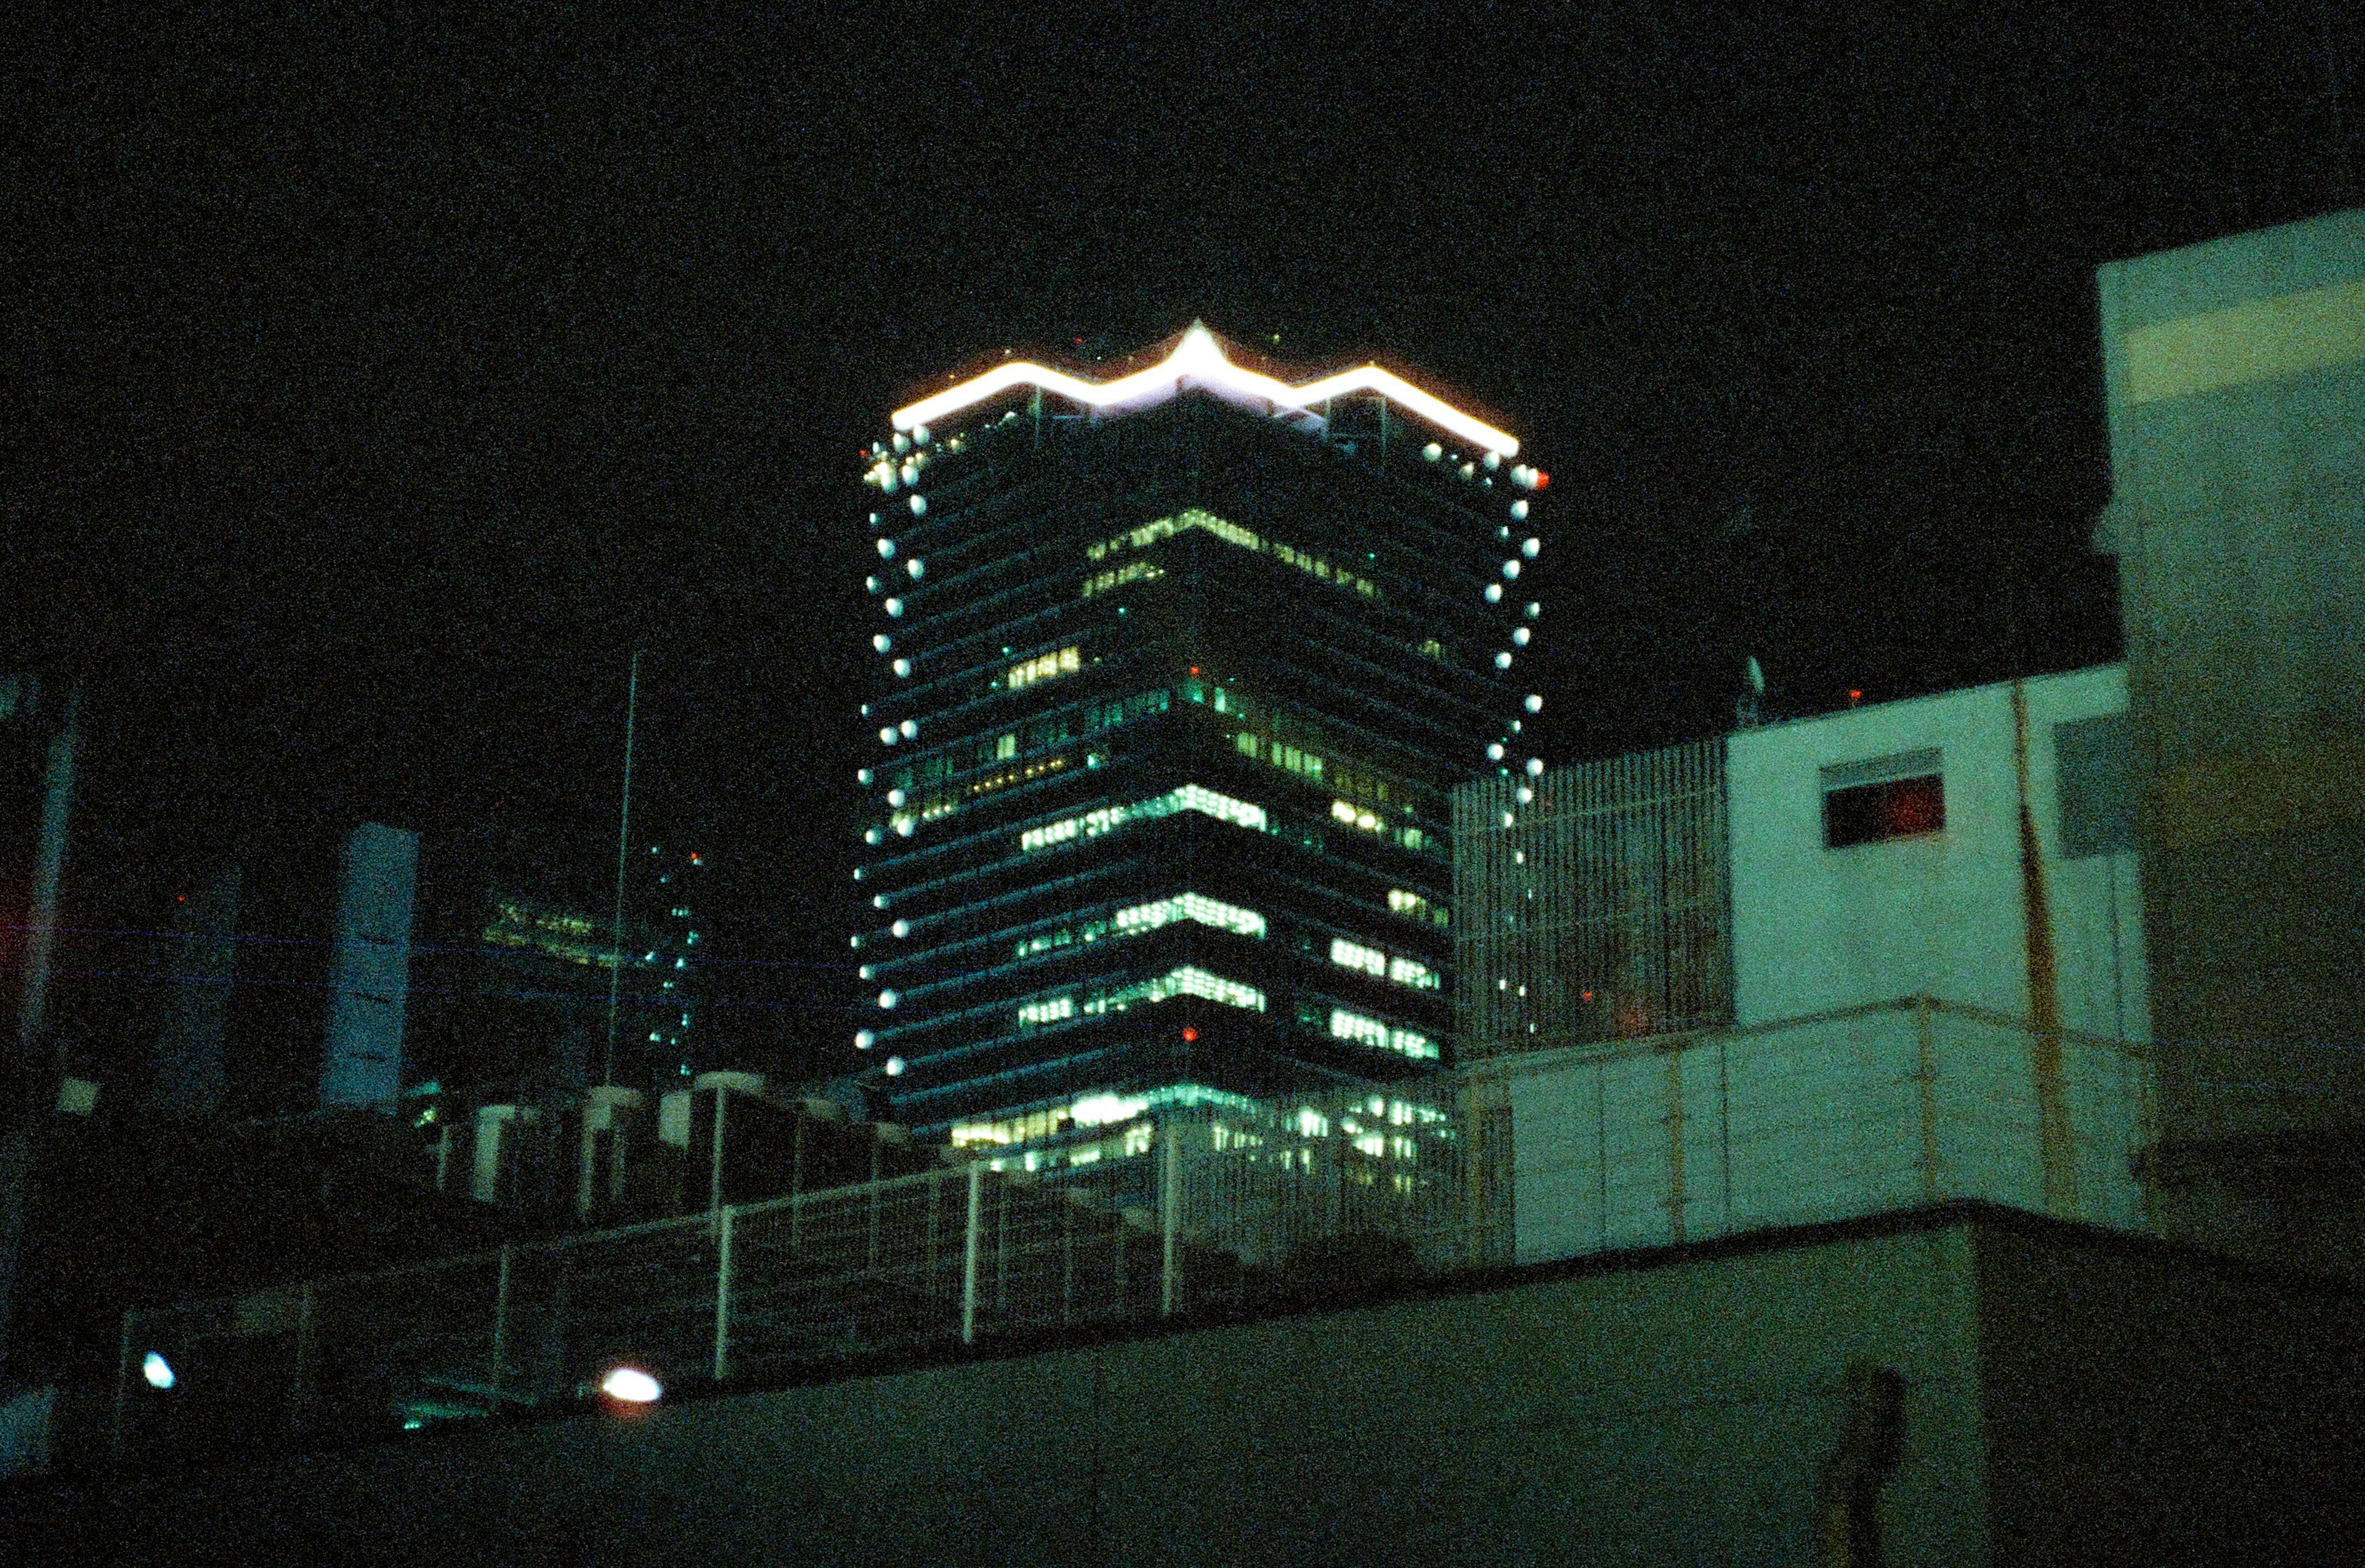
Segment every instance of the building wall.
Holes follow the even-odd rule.
[[[2113,665],[1945,693],[1735,733],[1728,743],[1736,1015],[1744,1026],[1922,993],[2021,1017],[2032,1017],[2030,879],[2023,876],[2013,692],[2023,691],[2027,722],[2027,806],[2035,838],[2061,1026],[2101,1036],[2141,1040],[2150,1034],[2138,885],[2132,848],[2065,855],[2057,725],[2124,711],[2125,671]],[[1945,801],[1943,831],[1836,848],[1825,846],[1825,771],[1922,750],[1939,753]]]
[[[2099,280],[2114,498],[2098,535],[2119,560],[2161,1036],[2178,1044],[2194,1089],[2172,1091],[2168,1109],[2176,1137],[2207,1138],[2355,1117],[2365,1077],[2365,210],[2354,210],[2103,266]],[[2323,1048],[2215,1054],[2202,1046],[2220,1040]],[[2275,1092],[2224,1093],[2225,1081],[2271,1084]]]
[[[1852,1361],[1895,1367],[1907,1377],[1905,1460],[1887,1495],[1891,1562],[1959,1564],[1983,1557],[1982,1449],[1967,1237],[1924,1231],[1597,1271],[1473,1292],[667,1407],[644,1419],[511,1426],[257,1470],[160,1479],[135,1486],[109,1510],[127,1560],[433,1562],[1194,1563],[1821,1562],[1811,1527],[1818,1467],[1839,1439]]]
[[[298,1461],[140,1478],[111,1489],[18,1488],[0,1523],[0,1551],[26,1562],[871,1563],[1825,1562],[1812,1518],[1820,1469],[1845,1428],[1849,1366],[1867,1361],[1903,1377],[1902,1443],[1880,1505],[1890,1564],[2216,1562],[2341,1560],[2356,1506],[2333,1482],[2355,1450],[2355,1417],[2341,1410],[2358,1345],[2337,1294],[2238,1272],[2187,1253],[1973,1211],[1794,1235],[1754,1247],[1676,1249],[1427,1298],[663,1407],[638,1420],[521,1421]]]
[[[342,855],[338,935],[333,963],[320,1084],[322,1104],[369,1104],[393,1100],[400,1092],[419,842],[417,833],[365,823],[349,834]]]

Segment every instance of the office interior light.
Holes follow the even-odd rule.
[[[1051,392],[1096,410],[1127,410],[1164,401],[1187,385],[1272,404],[1276,410],[1311,410],[1325,400],[1359,392],[1374,392],[1441,430],[1499,457],[1518,454],[1518,440],[1472,417],[1376,365],[1366,365],[1294,387],[1272,377],[1231,364],[1213,333],[1195,321],[1164,362],[1128,375],[1097,384],[1029,362],[1011,362],[895,411],[891,421],[900,432],[979,404],[1003,392],[1024,386]],[[913,511],[925,510],[915,496]]]

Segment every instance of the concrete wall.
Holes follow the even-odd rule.
[[[24,1562],[491,1563],[1819,1563],[1811,1518],[1819,1468],[1844,1430],[1846,1368],[1866,1360],[1904,1378],[1900,1461],[1881,1498],[1889,1562],[1897,1564],[2337,1562],[2353,1555],[2358,1357],[2353,1302],[2323,1288],[2241,1273],[2196,1255],[1973,1211],[1911,1216],[1741,1247],[1676,1249],[1424,1299],[668,1406],[636,1421],[598,1417],[432,1432],[409,1443],[95,1486],[17,1485],[0,1506],[0,1558]]]
[[[1892,1563],[1963,1564],[1985,1556],[1984,1464],[1969,1233],[1959,1226],[1820,1238],[1815,1243],[1631,1264],[1481,1291],[663,1408],[648,1417],[439,1432],[405,1446],[143,1482],[52,1518],[59,1534],[122,1562],[618,1562],[1278,1564],[1820,1562],[1811,1527],[1818,1467],[1840,1439],[1846,1366],[1861,1358],[1902,1372],[1907,1384],[1903,1462],[1886,1496]]]
[[[1513,1259],[1525,1263],[1854,1217],[1946,1200],[1969,1199],[2128,1230],[2149,1229],[2148,1201],[2135,1173],[2151,1084],[2145,1063],[2110,1042],[2067,1035],[2048,1043],[2055,1063],[2047,1087],[2038,1035],[2007,1016],[1939,1004],[1858,1009],[1791,1022],[1636,1043],[1621,1049],[1579,1048],[1500,1059],[1470,1071],[1471,1092],[1508,1111],[1508,1170],[1493,1172],[1497,1204],[1507,1185]],[[2046,1094],[2054,1095],[2057,1124],[2047,1137]]]
[[[2102,267],[2099,278],[2114,496],[2099,539],[2119,557],[2159,1030],[2166,1040],[2273,1042],[2298,1049],[2226,1053],[2187,1049],[2191,1091],[2170,1092],[2171,1133],[2203,1139],[2357,1117],[2365,1085],[2365,211],[2349,211]],[[2221,1085],[2263,1081],[2280,1092],[2225,1093]]]
[[[2029,933],[2021,856],[2012,684],[2001,683],[1736,733],[1728,743],[1736,1013],[1743,1025],[1922,993],[2023,1017],[2031,1015]],[[2067,858],[2063,851],[2055,725],[2125,710],[2124,670],[2101,666],[2023,681],[2028,726],[2028,801],[2038,841],[2062,1026],[2110,1038],[2147,1039],[2149,1020],[2135,857],[2128,851]],[[1822,769],[1926,748],[1942,753],[1946,820],[1944,832],[1835,849],[1824,846]]]

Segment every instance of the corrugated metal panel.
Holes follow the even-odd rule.
[[[1479,780],[1456,790],[1457,1024],[1462,1056],[1473,1059],[1548,1046],[1640,1036],[1726,1022],[1733,1016],[1727,813],[1723,745],[1715,739],[1548,772],[1539,778]]]

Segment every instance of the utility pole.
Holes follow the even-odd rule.
[[[640,651],[635,648],[631,656],[628,679],[627,721],[624,744],[617,867],[614,899],[610,994],[608,1009],[603,1084],[614,1087],[622,974],[626,960],[625,935],[627,871],[630,840],[629,829]]]
[[[58,912],[78,750],[81,689],[78,681],[70,686],[61,722],[49,745],[40,824],[36,847],[22,967],[23,985],[17,1029],[0,1087],[0,1378],[6,1375],[29,1189],[36,1164],[38,1135],[67,1065],[61,1041],[52,1060],[42,1060],[41,1047],[46,1029],[50,970],[54,954]]]

